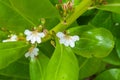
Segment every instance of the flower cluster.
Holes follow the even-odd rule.
[[[24,31],[24,33],[26,36],[26,41],[28,41],[33,45],[25,55],[26,58],[31,57],[29,58],[34,59],[37,55],[38,57],[38,54],[39,50],[36,46],[37,43],[41,43],[42,42],[41,39],[45,37],[45,33],[44,32],[40,32],[37,30],[31,31],[27,29],[27,30]],[[65,34],[62,32],[58,32],[56,35],[59,39],[60,44],[63,44],[68,47],[69,46],[73,48],[74,46],[75,48],[75,42],[79,40],[79,36],[75,35],[76,36],[70,36],[66,34]],[[5,40],[3,40],[3,42],[7,42],[16,41],[18,40],[18,36],[16,35],[11,35],[9,39]]]
[[[43,32],[39,32],[36,30],[32,31],[28,30],[25,30],[24,34],[26,35],[26,40],[31,42],[33,44],[37,43],[41,43],[42,42],[41,39],[45,37],[45,34]],[[39,49],[35,47],[36,48],[31,47],[27,53],[25,55],[26,58],[31,57],[29,58],[34,59],[34,56],[35,58],[38,54]]]

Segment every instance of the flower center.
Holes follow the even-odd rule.
[[[65,35],[64,37],[65,39],[70,40],[71,38],[71,36]]]
[[[32,34],[35,36],[39,35],[38,34],[38,32],[36,31],[32,31]]]

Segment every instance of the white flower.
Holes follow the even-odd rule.
[[[75,46],[75,42],[79,40],[79,36],[74,35],[76,36],[70,36],[63,34],[65,33],[59,32],[55,35],[61,40],[59,40],[60,44],[64,44],[65,46],[69,46],[73,48]]]
[[[27,41],[31,41],[32,44],[36,43],[34,42],[41,43],[41,38],[45,37],[45,34],[42,32],[35,31],[25,30],[24,34],[27,35],[26,39]]]
[[[2,41],[4,42],[8,42],[17,41],[18,39],[17,35],[10,35],[12,36],[8,39]]]
[[[38,48],[32,48],[34,47],[30,48],[29,50],[25,55],[26,58],[31,57],[29,58],[34,59],[34,56],[35,58],[38,54],[39,50]]]

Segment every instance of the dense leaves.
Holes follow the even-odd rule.
[[[0,0],[0,80],[119,80],[120,78],[120,34],[119,36],[120,28],[120,0]],[[41,44],[36,43],[32,44],[28,42],[22,42],[22,40],[25,41],[26,37],[23,33],[27,29],[34,30],[39,31],[41,30],[48,36],[44,38]],[[65,45],[60,44],[56,37],[56,33],[59,31],[63,31],[66,34],[71,36],[76,35],[80,37],[79,41],[75,42],[75,48],[66,47]],[[29,50],[30,53],[32,47],[37,47],[39,50],[39,55],[32,58],[25,58],[24,54]],[[14,34],[18,35],[20,41],[14,42],[10,42],[2,43],[3,40],[7,39],[8,35]],[[61,17],[58,12],[61,12],[55,4],[61,4],[63,9],[62,15],[69,13],[67,18]],[[45,18],[45,24],[41,24],[41,18]],[[68,6],[72,13],[66,12]],[[70,4],[68,1],[74,2],[74,4]],[[41,29],[40,25],[44,28]],[[32,55],[35,52],[33,51]],[[35,28],[33,29],[33,27],[37,27]]]

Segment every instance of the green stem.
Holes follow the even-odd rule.
[[[60,31],[63,31],[69,27],[69,25],[70,25],[81,15],[89,9],[87,8],[91,6],[89,5],[91,5],[93,1],[91,0],[83,0],[77,7],[76,5],[74,12],[66,21],[67,24],[65,24],[62,22],[61,22],[52,29],[50,30],[50,34],[52,34],[52,32],[58,33],[56,32]],[[42,40],[45,41],[51,38],[51,37],[49,34],[48,37],[47,35],[45,39]]]

